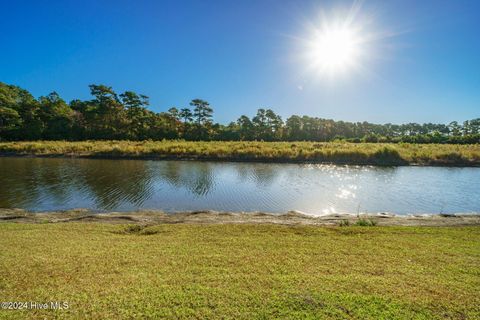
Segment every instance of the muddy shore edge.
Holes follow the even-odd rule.
[[[465,160],[459,161],[458,159],[445,161],[446,160],[436,160],[432,159],[420,162],[394,159],[393,161],[377,160],[340,159],[334,160],[284,158],[258,157],[223,157],[211,155],[164,155],[160,154],[146,155],[112,154],[107,153],[103,154],[84,154],[72,153],[50,154],[28,153],[4,152],[0,152],[0,157],[7,158],[36,158],[71,159],[113,160],[142,160],[165,161],[189,161],[212,162],[227,163],[225,162],[242,163],[261,163],[268,164],[272,163],[279,164],[301,164],[363,166],[394,167],[414,166],[415,167],[441,167],[476,168],[480,167],[480,161],[475,161]]]
[[[195,211],[190,212],[170,213],[154,210],[149,210],[126,212],[119,212],[99,213],[85,209],[78,209],[37,213],[19,209],[0,209],[0,223],[10,222],[21,223],[55,223],[88,222],[122,224],[136,224],[147,225],[187,223],[192,224],[269,224],[292,225],[328,226],[343,225],[353,225],[360,220],[374,221],[374,225],[386,226],[480,226],[480,214],[447,214],[425,215],[397,215],[389,213],[367,214],[335,214],[320,216],[313,216],[294,211],[283,214],[276,214],[260,212],[253,212],[249,213],[241,212]]]

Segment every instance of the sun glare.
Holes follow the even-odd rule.
[[[384,37],[381,30],[375,28],[372,17],[361,12],[361,2],[356,0],[349,10],[335,10],[329,13],[321,11],[319,15],[316,19],[304,22],[305,32],[304,36],[295,38],[298,44],[297,49],[300,57],[306,67],[306,72],[320,79],[327,79],[350,75],[355,72],[366,72],[366,66],[372,57],[373,42],[379,40]]]
[[[319,31],[313,40],[310,55],[311,55],[312,63],[319,71],[333,72],[342,71],[355,63],[359,51],[358,44],[358,37],[353,31],[346,28],[338,28],[338,29]]]
[[[325,23],[318,28],[313,30],[309,38],[305,41],[306,45],[304,51],[309,69],[313,69],[316,74],[327,75],[331,77],[350,72],[358,66],[365,52],[365,44],[360,29],[355,29],[352,25],[348,24],[341,20],[329,24]]]

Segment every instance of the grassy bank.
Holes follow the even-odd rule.
[[[141,142],[129,141],[96,141],[76,142],[54,141],[24,142],[6,142],[0,143],[0,155],[72,156],[87,157],[179,159],[221,160],[236,161],[298,162],[318,162],[347,164],[402,165],[414,164],[423,165],[467,166],[480,166],[480,145],[412,144],[354,143],[330,142],[326,143],[304,142],[199,142],[175,141],[145,141]]]
[[[160,225],[144,228],[113,224],[84,223],[32,224],[2,223],[0,227],[3,247],[0,253],[0,301],[68,301],[69,309],[61,311],[29,310],[0,310],[0,318],[96,318],[111,319],[134,318],[208,318],[255,319],[261,318],[376,319],[478,319],[480,315],[480,229],[476,227],[324,227],[232,224],[224,225]]]

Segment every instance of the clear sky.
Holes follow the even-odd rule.
[[[78,0],[44,1],[0,0],[0,81],[24,87],[37,97],[55,90],[66,100],[89,98],[88,83],[112,85],[116,91],[132,90],[150,96],[152,110],[161,111],[173,106],[185,107],[192,98],[201,98],[209,101],[215,111],[214,120],[224,123],[233,120],[242,114],[252,116],[259,107],[271,108],[285,118],[291,114],[308,115],[338,120],[386,123],[460,121],[480,117],[480,1],[441,0],[342,1],[260,0],[136,1]],[[349,22],[356,33],[353,37],[361,52],[355,56],[354,63],[328,74],[311,66],[316,63],[308,44],[315,41],[316,28],[321,29],[326,20],[331,25],[352,17]]]

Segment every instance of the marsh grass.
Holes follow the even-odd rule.
[[[148,141],[89,141],[77,142],[55,141],[15,142],[0,142],[0,155],[72,156],[77,157],[135,158],[174,159],[186,159],[238,161],[291,162],[307,162],[353,164],[388,165],[405,165],[409,164],[430,165],[475,166],[480,165],[480,145],[416,144],[409,144],[326,142],[267,142],[247,141],[223,142],[219,141],[203,142],[197,142],[178,140]]]
[[[369,227],[378,225],[376,221],[372,219],[368,219],[360,218],[355,223],[356,226]]]
[[[370,218],[366,219],[367,218],[362,218],[359,216],[357,216],[357,220],[352,224],[349,219],[344,219],[339,221],[338,225],[341,227],[357,226],[362,227],[370,227],[378,225],[376,220]]]
[[[0,319],[292,319],[480,319],[480,231],[478,227],[382,227],[368,228],[353,226],[347,228],[333,227],[228,224],[224,225],[159,225],[142,228],[124,225],[89,223],[36,224],[2,223],[0,227],[3,248],[0,252],[0,301],[68,301],[69,310],[0,310]],[[136,236],[148,228],[159,232],[148,236]]]

